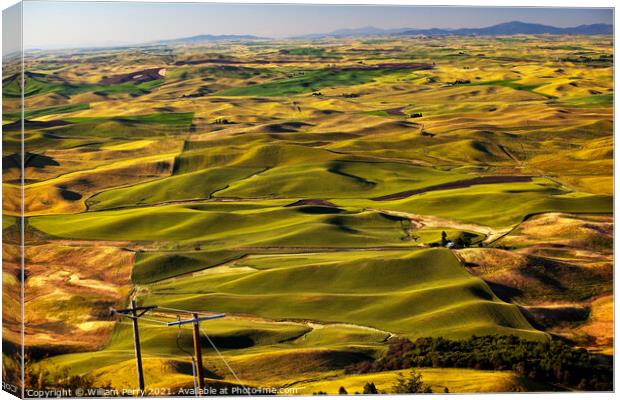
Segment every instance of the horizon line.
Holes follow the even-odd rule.
[[[128,48],[129,47],[143,47],[163,45],[161,42],[189,39],[204,36],[220,37],[225,36],[234,37],[253,36],[247,40],[313,40],[311,36],[319,35],[328,36],[339,31],[353,31],[368,28],[389,31],[398,31],[394,33],[359,34],[362,36],[372,36],[391,35],[398,36],[399,31],[401,32],[418,30],[423,31],[432,30],[455,31],[463,29],[482,29],[512,23],[520,23],[550,27],[558,29],[572,29],[584,26],[602,25],[614,27],[613,20],[611,24],[607,23],[578,24],[573,26],[563,27],[520,20],[507,20],[507,21],[479,27],[423,28],[407,27],[393,28],[374,25],[365,25],[352,28],[341,28],[326,32],[316,32],[298,35],[276,36],[260,36],[255,34],[249,33],[219,34],[215,33],[203,33],[194,35],[173,37],[162,39],[156,39],[147,41],[131,42],[119,42],[107,44],[103,43],[96,44],[68,45],[61,44],[46,46],[34,46],[23,49],[24,52],[41,51],[53,51],[72,50]],[[7,58],[16,52],[11,52],[2,56]],[[507,35],[497,35],[500,36],[508,36],[519,35],[519,33]],[[356,36],[352,34],[351,38]]]

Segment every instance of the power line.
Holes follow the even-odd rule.
[[[134,323],[130,322],[117,321],[116,323],[121,325],[132,326],[134,325],[132,324]],[[161,325],[159,324],[153,324],[148,322],[148,320],[143,320],[147,322],[145,325],[151,327],[158,327]]]
[[[140,342],[138,324],[138,319],[153,324],[168,326],[178,325],[178,332],[176,340],[177,347],[184,353],[188,354],[191,358],[192,368],[192,374],[196,395],[199,396],[201,390],[205,389],[204,376],[204,370],[202,356],[202,352],[199,338],[200,333],[204,334],[210,344],[238,383],[243,388],[244,392],[251,396],[250,392],[242,382],[210,337],[200,327],[200,322],[224,317],[226,314],[214,314],[173,308],[169,307],[147,306],[138,307],[136,301],[132,299],[130,308],[118,310],[111,308],[112,314],[132,319],[132,323],[134,334],[134,343],[139,385],[141,391],[141,395],[144,395],[144,378],[142,366],[142,354],[140,346]],[[178,314],[176,321],[163,321],[145,317],[144,314],[155,309],[191,314],[193,318],[184,320]],[[193,324],[194,348],[194,355],[187,351],[180,345],[181,330],[184,324]],[[199,314],[203,314],[202,318]],[[169,355],[161,355],[166,357]]]
[[[204,330],[200,329],[200,330],[205,336],[217,354],[222,360],[228,369],[232,374],[239,384],[248,395],[251,395],[249,390],[244,386],[242,382],[232,368],[224,357],[215,345],[211,338],[208,336]]]
[[[166,307],[159,306],[158,309],[161,310],[167,310],[171,311],[184,313],[191,314],[210,314],[208,313],[198,311],[194,311],[179,309],[174,308]]]
[[[201,317],[200,317],[198,313],[193,313],[191,319],[181,320],[180,315],[177,315],[177,320],[174,322],[167,322],[166,325],[171,326],[177,325],[179,330],[177,337],[177,345],[179,349],[185,352],[179,344],[179,340],[181,333],[181,329],[182,325],[189,324],[193,324],[193,334],[194,356],[187,352],[192,358],[192,363],[196,362],[196,371],[199,388],[196,388],[196,396],[200,395],[201,391],[205,389],[205,380],[202,356],[202,348],[200,342],[200,322],[202,321],[216,319],[224,317],[226,314],[213,314]]]
[[[164,321],[157,320],[148,318],[141,316],[143,317],[138,317],[142,320],[158,324],[159,325],[164,325],[168,324]]]
[[[194,389],[197,396],[199,392],[198,389],[198,383],[196,371],[196,366],[194,356],[189,352],[182,348],[180,341],[182,330],[182,324],[180,323],[178,325],[178,332],[176,340],[176,344],[178,348],[178,349],[187,354],[191,357],[192,371],[192,376],[194,385]],[[180,322],[180,316],[177,316],[177,320]]]

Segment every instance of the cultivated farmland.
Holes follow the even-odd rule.
[[[207,340],[202,343],[208,382],[215,386],[273,388],[291,394],[362,392],[365,383],[374,382],[378,390],[390,392],[401,368],[380,365],[400,341],[432,337],[464,341],[474,336],[514,336],[544,347],[554,340],[592,352],[606,366],[612,354],[613,122],[612,37],[602,36],[518,36],[512,38],[444,36],[214,42],[66,52],[33,52],[25,61],[24,203],[25,255],[25,344],[29,373],[63,370],[115,388],[136,387],[131,324],[109,315],[109,307],[124,308],[132,298],[140,304],[228,315],[202,325],[239,378],[234,377]],[[19,82],[16,70],[7,67],[3,81],[3,260],[5,361],[11,366],[18,347],[20,322],[11,311],[19,294],[20,138]],[[483,363],[465,362],[452,365],[420,365],[419,371],[432,390],[456,392],[600,389],[604,383],[526,374],[519,365],[507,371]],[[183,351],[192,348],[191,327],[171,328],[156,323],[175,319],[177,313],[156,309],[140,324],[147,388],[193,388],[191,358]]]

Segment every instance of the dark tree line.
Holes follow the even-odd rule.
[[[367,361],[350,365],[345,369],[346,373],[354,374],[406,369],[415,367],[454,368],[467,368],[481,370],[513,370],[517,375],[540,381],[557,384],[582,390],[607,391],[613,390],[613,367],[585,349],[572,347],[559,340],[544,342],[529,341],[515,336],[490,336],[474,336],[465,340],[453,340],[442,338],[421,338],[413,342],[405,338],[396,338],[391,340],[386,354],[373,362]]]

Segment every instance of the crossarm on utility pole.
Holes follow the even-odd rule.
[[[153,306],[142,306],[129,309],[119,309],[119,310],[112,308],[110,308],[111,313],[114,314],[120,314],[127,317],[132,318],[136,317],[138,318],[145,314],[147,312],[154,309],[158,308],[159,307],[155,305]],[[137,311],[142,311],[138,314],[136,314]]]

